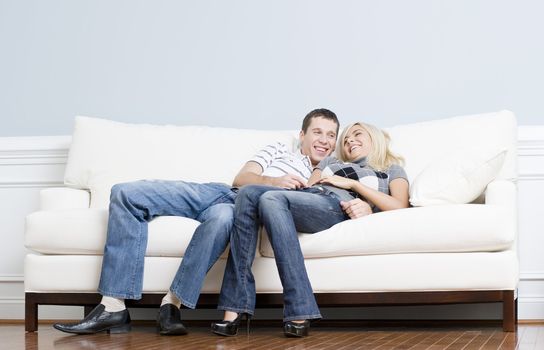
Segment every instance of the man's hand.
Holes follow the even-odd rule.
[[[302,188],[307,186],[307,183],[305,179],[299,176],[292,174],[286,174],[286,175],[279,177],[273,178],[273,182],[274,186],[289,189],[297,189]]]
[[[368,203],[357,198],[347,202],[341,201],[340,203],[345,213],[352,219],[360,218],[361,217],[372,214],[372,209]]]

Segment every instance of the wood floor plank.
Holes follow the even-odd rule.
[[[509,333],[498,331],[497,331],[493,333],[493,334],[489,339],[481,348],[483,350],[494,350],[498,349],[502,346],[503,346],[505,339],[508,334]]]
[[[411,349],[415,346],[417,346],[421,341],[427,337],[427,336],[424,332],[418,331],[413,331],[412,329],[411,334],[412,332],[411,337],[408,337],[405,339],[400,343],[395,345],[394,349],[404,350]]]
[[[538,329],[537,335],[535,339],[535,349],[544,349],[544,328],[540,329]]]
[[[441,340],[448,335],[443,332],[429,331],[428,332],[429,336],[421,341],[421,342],[411,349],[412,350],[426,350],[430,348],[434,345],[441,341]]]
[[[447,349],[450,350],[460,350],[464,348],[466,344],[470,343],[474,338],[476,336],[472,333],[466,332],[462,332],[459,337],[452,341],[450,345],[448,345]]]
[[[388,335],[386,332],[380,331],[372,331],[362,330],[361,334],[363,335],[357,344],[353,344],[353,349],[372,349],[382,343]]]
[[[462,332],[456,331],[448,331],[450,332],[446,332],[445,336],[443,337],[428,348],[428,350],[441,350],[445,349],[453,343],[459,338],[462,336]]]
[[[392,346],[393,345],[398,344],[406,340],[407,338],[407,334],[402,332],[396,333],[391,333],[387,332],[385,337],[376,342],[375,346],[373,349],[377,350],[381,350],[386,349]]]
[[[485,343],[487,343],[492,336],[494,332],[486,331],[482,331],[462,348],[462,350],[479,350],[483,347]]]
[[[520,346],[524,346],[526,348],[530,348],[531,344],[533,347],[536,343],[536,339],[538,335],[539,329],[538,327],[527,327],[527,328],[522,339],[520,339]]]
[[[507,334],[503,343],[500,347],[499,349],[504,350],[516,349],[519,343],[519,340],[522,333],[520,332],[513,332]]]

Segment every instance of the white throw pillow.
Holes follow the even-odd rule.
[[[486,187],[499,173],[505,158],[506,150],[491,150],[472,149],[460,151],[446,155],[432,162],[417,176],[411,185],[410,192],[410,203],[414,206],[422,206],[448,204],[460,204],[472,202],[484,191]]]

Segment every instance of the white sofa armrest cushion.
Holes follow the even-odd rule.
[[[40,191],[40,210],[52,210],[75,209],[89,208],[90,202],[90,195],[89,191],[62,187],[57,188],[48,188]]]
[[[505,180],[494,180],[488,184],[485,193],[485,204],[492,205],[498,205],[515,206],[517,202],[517,188],[515,183],[511,181]]]

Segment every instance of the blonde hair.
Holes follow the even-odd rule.
[[[388,133],[372,125],[360,122],[356,122],[345,127],[337,141],[336,153],[338,159],[345,162],[349,161],[344,150],[344,144],[346,136],[351,129],[355,126],[359,126],[365,130],[369,134],[372,144],[367,159],[367,163],[376,170],[382,171],[394,164],[403,166],[404,160],[402,157],[392,152],[389,147],[390,141],[390,137]]]

